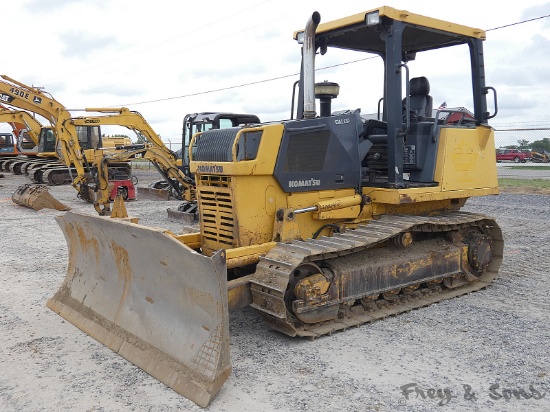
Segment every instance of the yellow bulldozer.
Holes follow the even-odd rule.
[[[284,120],[195,133],[190,145],[190,171],[195,177],[201,230],[183,235],[108,218],[68,212],[58,218],[69,248],[68,271],[59,291],[47,302],[48,307],[153,376],[201,406],[207,406],[231,373],[229,346],[229,310],[251,305],[271,328],[291,336],[314,338],[484,288],[497,276],[503,253],[503,236],[497,223],[490,216],[460,211],[469,197],[499,194],[493,131],[488,122],[497,112],[496,90],[485,84],[483,49],[485,31],[388,7],[381,7],[322,24],[316,11],[294,36],[303,49],[295,117]],[[336,49],[350,50],[380,58],[384,83],[379,85],[383,93],[377,118],[365,119],[358,110],[332,111],[331,102],[338,94],[338,83],[315,81],[315,59]],[[433,110],[429,82],[424,74],[412,77],[416,59],[452,47],[454,59],[465,59],[470,71],[468,101],[473,102],[472,116],[459,115],[460,121],[449,124],[443,118],[464,108]],[[358,77],[355,89],[364,88],[364,96],[372,96],[377,90],[372,80]],[[491,113],[488,109],[488,97],[495,106]]]

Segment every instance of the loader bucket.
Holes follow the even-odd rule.
[[[12,195],[12,199],[14,203],[37,210],[37,211],[46,208],[64,211],[70,210],[70,208],[53,197],[49,192],[47,186],[43,185],[35,185],[25,184],[16,189],[16,190]]]
[[[47,301],[48,307],[76,326],[177,392],[203,407],[208,405],[231,373],[229,350],[229,321],[225,253],[221,251],[210,258],[197,253],[160,229],[147,227],[110,218],[68,212],[56,219],[64,233],[69,249],[68,269],[65,280],[55,296]]]

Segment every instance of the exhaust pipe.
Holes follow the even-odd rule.
[[[315,118],[316,114],[315,99],[315,54],[316,50],[315,43],[315,34],[318,24],[320,23],[321,17],[318,12],[314,12],[308,21],[306,25],[304,33],[303,54],[304,91],[304,118],[309,119]]]

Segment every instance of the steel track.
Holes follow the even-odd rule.
[[[464,212],[450,212],[433,216],[386,215],[380,218],[333,236],[279,244],[259,261],[252,284],[253,302],[251,306],[260,311],[269,326],[292,336],[299,336],[313,338],[371,322],[485,288],[497,276],[503,254],[503,238],[500,228],[493,219],[484,215]],[[472,226],[484,227],[493,240],[493,258],[485,272],[474,281],[458,287],[450,289],[443,285],[437,286],[422,284],[420,288],[410,293],[398,295],[391,299],[378,300],[366,306],[358,305],[349,308],[335,320],[310,325],[295,321],[285,309],[284,295],[292,272],[302,264],[322,260],[327,260],[372,248],[385,242],[402,232],[446,232]]]

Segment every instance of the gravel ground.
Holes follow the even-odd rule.
[[[549,302],[547,277],[550,264],[550,230],[547,226],[550,213],[550,196],[504,193],[498,196],[469,200],[465,210],[484,213],[497,219],[505,234],[505,257],[499,278],[485,290],[312,341],[289,338],[267,329],[251,308],[232,312],[230,321],[232,374],[207,410],[216,411],[544,411],[550,410]],[[46,300],[57,291],[65,275],[67,260],[67,247],[61,231],[53,219],[64,212],[49,210],[35,211],[12,204],[11,195],[18,186],[28,182],[28,178],[7,173],[0,180],[0,209],[2,213],[0,251],[0,411],[168,411],[201,409],[97,342],[45,307]],[[127,203],[128,213],[138,215],[142,224],[167,228],[176,232],[184,230],[181,223],[167,220],[166,207],[177,207],[178,201],[162,202],[139,200]],[[92,206],[76,198],[76,191],[70,186],[49,188],[52,195],[74,209],[93,214]],[[137,172],[141,185],[156,177],[148,172]]]

